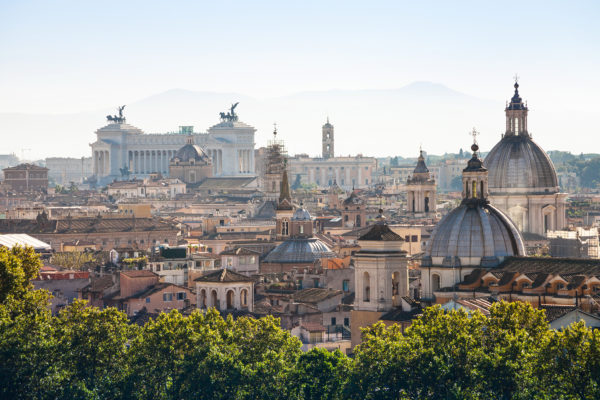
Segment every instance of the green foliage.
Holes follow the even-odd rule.
[[[97,257],[92,253],[88,252],[73,251],[69,252],[58,252],[53,254],[51,258],[51,262],[55,265],[57,265],[67,269],[80,270],[82,266],[89,262],[95,262],[99,261]]]
[[[29,280],[37,274],[39,262],[31,249],[0,250],[0,270],[3,280],[0,308],[0,398],[5,399],[324,399],[600,399],[600,331],[592,331],[582,323],[575,324],[561,332],[550,331],[543,312],[523,303],[496,303],[487,315],[459,311],[445,312],[438,306],[427,309],[404,333],[398,325],[387,327],[380,322],[363,331],[363,343],[356,348],[354,358],[317,348],[303,353],[299,340],[282,330],[275,318],[224,318],[214,309],[185,316],[176,311],[164,314],[140,327],[130,324],[125,314],[113,308],[101,310],[77,301],[54,316],[49,313],[49,292],[32,290]]]
[[[0,246],[0,303],[4,303],[9,297],[19,298],[23,297],[32,286],[30,281],[36,277],[42,264],[32,248],[27,248],[15,247],[11,250]]]

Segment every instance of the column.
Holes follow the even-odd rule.
[[[99,152],[95,151],[93,153],[93,174],[97,176],[98,174],[98,153]]]

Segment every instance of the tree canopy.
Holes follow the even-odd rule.
[[[132,325],[124,314],[114,308],[98,309],[78,300],[53,316],[48,307],[49,293],[31,288],[29,280],[38,274],[39,260],[30,249],[0,249],[1,300],[0,305],[0,398],[15,399],[372,399],[600,399],[600,331],[588,329],[581,321],[558,333],[550,329],[543,312],[523,303],[495,303],[486,317],[479,312],[445,311],[438,306],[428,308],[404,333],[400,326],[378,323],[363,330],[363,342],[355,348],[353,357],[316,348],[302,353],[299,340],[280,328],[276,318],[224,318],[214,309],[204,312],[196,311],[187,316],[175,311],[164,313],[142,326]]]

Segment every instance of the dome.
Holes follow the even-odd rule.
[[[204,151],[200,146],[188,143],[184,146],[178,150],[174,157],[178,159],[183,162],[188,162],[193,159],[196,163],[201,162],[208,163],[210,162],[210,158]]]
[[[513,222],[502,212],[484,201],[476,203],[463,203],[444,217],[437,225],[433,232],[423,260],[423,266],[439,265],[446,266],[475,266],[492,267],[497,265],[507,256],[524,256],[525,254],[522,236]]]
[[[548,156],[528,135],[505,135],[501,141],[491,150],[485,159],[485,164],[489,172],[489,186],[491,194],[505,191],[520,192],[551,192],[555,193],[559,191],[556,172],[552,162]]]
[[[336,257],[335,253],[323,242],[316,238],[296,238],[294,239],[288,239],[276,247],[265,257],[264,262],[269,263],[312,263],[322,258],[332,258]]]
[[[309,212],[304,208],[297,208],[293,215],[292,220],[299,221],[309,221],[311,220],[311,216]]]

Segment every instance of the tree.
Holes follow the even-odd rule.
[[[9,297],[22,298],[32,287],[31,280],[37,277],[41,264],[39,258],[31,247],[23,248],[18,246],[11,249],[0,247],[0,304],[5,302]]]
[[[126,315],[115,308],[100,309],[95,307],[86,307],[86,303],[82,301],[77,301],[61,311],[57,317],[53,319],[53,325],[56,341],[56,351],[55,362],[60,366],[62,379],[61,389],[58,397],[74,399],[97,398],[121,398],[124,381],[128,368],[126,361],[127,343],[136,336],[138,330],[136,325],[130,325]]]
[[[600,331],[587,328],[583,321],[571,325],[564,330],[551,335],[549,339],[542,344],[537,363],[535,373],[539,380],[539,389],[546,392],[550,398],[577,399],[595,399],[600,398]]]
[[[290,377],[290,385],[292,389],[293,398],[310,400],[311,399],[321,399],[326,400],[343,399],[343,388],[348,376],[351,363],[350,359],[337,350],[333,352],[320,348],[314,348],[300,356]]]
[[[278,321],[271,317],[256,319],[248,318],[224,319],[212,308],[205,314],[196,311],[186,318],[176,311],[161,315],[154,321],[148,322],[132,342],[129,355],[130,374],[128,378],[128,397],[142,399],[165,399],[169,398],[186,399],[272,399],[287,398],[287,377],[300,352],[300,342],[278,326]]]
[[[89,262],[93,262],[97,261],[97,257],[93,253],[89,252],[72,251],[70,252],[62,252],[54,253],[51,258],[51,262],[56,265],[60,266],[67,269],[80,270],[82,266]]]
[[[478,312],[467,314],[464,310],[445,312],[439,306],[426,309],[422,317],[415,320],[410,328],[403,334],[398,326],[385,327],[381,322],[364,331],[363,343],[355,349],[356,358],[346,392],[350,398],[383,399],[411,398],[450,399],[477,398],[496,399],[530,398],[534,397],[533,365],[539,354],[539,345],[551,334],[542,311],[534,310],[529,304],[500,302],[492,306],[489,318]]]

